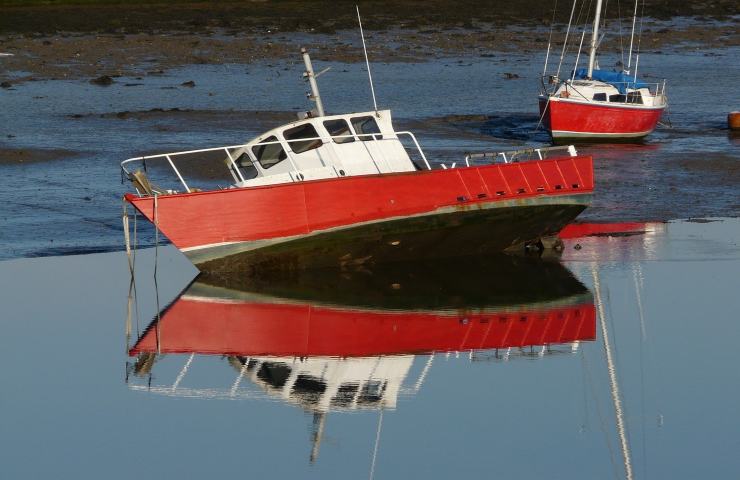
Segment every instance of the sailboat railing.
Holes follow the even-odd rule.
[[[579,79],[571,80],[573,79],[562,80],[550,75],[545,75],[541,77],[541,91],[543,95],[550,96],[554,95],[563,83],[568,93],[575,92],[576,95],[587,100],[592,100],[581,93],[577,87]],[[666,81],[664,78],[662,81],[656,82],[631,81],[617,82],[602,82],[614,86],[615,88],[624,87],[624,91],[636,91],[640,89],[634,87],[639,83],[641,89],[647,87],[653,97],[665,97]]]

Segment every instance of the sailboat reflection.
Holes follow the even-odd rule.
[[[592,294],[561,264],[523,257],[496,256],[491,258],[418,265],[394,265],[371,271],[303,271],[287,279],[202,276],[156,317],[128,353],[137,359],[128,367],[127,380],[131,388],[164,394],[210,398],[248,398],[266,396],[293,404],[315,415],[311,460],[315,460],[328,411],[367,410],[395,409],[400,394],[412,395],[418,392],[432,364],[433,354],[426,359],[413,382],[406,382],[418,354],[468,351],[471,359],[509,360],[518,356],[539,356],[576,350],[578,342],[596,339],[595,311]],[[237,378],[222,388],[188,388],[183,381],[196,357],[221,358],[234,369]],[[169,354],[185,354],[184,365],[169,383],[156,385],[152,372],[157,362]],[[209,377],[223,379],[222,371]]]

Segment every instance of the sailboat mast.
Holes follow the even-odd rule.
[[[595,16],[593,26],[593,33],[591,41],[590,50],[588,72],[587,77],[591,79],[595,63],[596,53],[598,42],[598,30],[600,19],[602,4],[602,0],[597,0],[596,7]]]

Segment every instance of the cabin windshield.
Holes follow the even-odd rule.
[[[252,151],[262,167],[268,169],[279,163],[287,158],[287,154],[280,143],[271,143],[274,142],[278,142],[277,136],[271,136],[262,141],[266,144],[258,145],[252,147]]]
[[[372,116],[365,116],[361,117],[355,117],[351,119],[352,125],[359,139],[363,141],[372,140],[372,139],[379,140],[383,138],[380,132],[380,130],[375,120]]]
[[[643,104],[642,96],[640,92],[638,91],[627,92],[626,101],[628,103],[639,104]]]
[[[354,142],[355,140],[352,135],[349,125],[345,119],[337,119],[333,120],[327,120],[322,123],[332,137],[344,137],[342,138],[333,138],[334,143],[341,144]]]
[[[258,177],[259,173],[256,167],[249,156],[247,152],[244,152],[236,158],[234,162],[238,167],[242,177],[245,180],[247,180]]]
[[[283,135],[293,152],[297,154],[305,152],[314,149],[318,148],[324,143],[317,137],[319,136],[315,128],[309,123],[307,123],[284,131]]]

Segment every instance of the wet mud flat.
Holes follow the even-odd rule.
[[[29,82],[1,91],[4,108],[0,143],[2,203],[0,217],[7,227],[0,231],[0,257],[39,256],[122,249],[121,198],[131,187],[121,179],[119,161],[141,155],[240,144],[267,130],[296,118],[296,113],[312,108],[303,95],[307,87],[300,81],[301,64],[274,60],[253,65],[194,65],[139,80],[125,76],[109,86],[94,85],[85,80],[56,80]],[[727,114],[701,94],[702,73],[718,60],[699,51],[693,54],[651,55],[651,70],[679,79],[670,92],[672,128],[661,127],[644,142],[633,144],[580,144],[578,151],[595,156],[596,191],[592,205],[580,217],[587,221],[635,221],[740,216],[738,157],[739,138],[728,131],[724,123]],[[419,63],[377,62],[373,68],[380,105],[392,108],[396,128],[414,132],[432,164],[462,162],[466,152],[499,151],[550,144],[547,135],[537,128],[536,98],[522,99],[521,91],[535,91],[541,58],[513,53],[494,58],[462,59],[454,57]],[[326,109],[336,112],[372,109],[363,64],[315,61],[318,68],[333,67],[320,81]],[[179,165],[197,187],[216,188],[230,183],[221,161],[207,163],[195,158]],[[149,224],[139,223],[139,241],[150,246],[155,238]],[[712,50],[730,65],[740,56],[740,49]],[[148,166],[165,180],[177,182],[165,164]],[[722,104],[732,104],[732,92],[722,88],[714,93]],[[509,72],[516,72],[518,78],[506,78]],[[469,88],[457,88],[463,80]],[[730,67],[727,79],[735,75]]]
[[[83,5],[37,5],[12,2],[0,7],[0,50],[15,54],[3,60],[4,71],[23,72],[12,76],[0,75],[5,88],[30,80],[83,78],[105,84],[123,76],[144,77],[162,74],[169,69],[195,64],[253,63],[268,60],[293,60],[300,45],[310,45],[315,59],[348,62],[361,62],[362,53],[353,3],[289,2],[208,3],[171,2],[154,5],[95,2]],[[547,49],[552,23],[552,39],[555,45],[565,37],[569,9],[558,9],[554,18],[549,4],[529,0],[524,2],[398,2],[373,2],[363,5],[370,54],[376,61],[405,62],[427,61],[443,57],[497,57],[511,52],[538,53]],[[643,51],[684,51],[699,48],[720,48],[740,45],[739,18],[734,3],[725,1],[696,3],[671,1],[645,7],[647,18],[641,23]],[[617,47],[628,41],[630,11],[618,12],[614,6],[605,13],[608,19],[603,48]]]
[[[319,83],[329,113],[370,110],[372,106],[358,32],[337,27],[332,33],[296,27],[266,31],[204,25],[186,30],[92,32],[83,27],[65,32],[42,29],[3,29],[0,51],[14,51],[17,55],[0,59],[0,75],[11,81],[0,93],[0,187],[3,199],[0,216],[6,227],[0,231],[0,258],[122,249],[121,196],[130,186],[120,180],[119,161],[141,155],[240,144],[312,107],[304,95],[308,87],[299,78],[304,68],[296,50],[300,44],[310,47],[316,68],[332,67]],[[670,127],[663,127],[639,144],[578,145],[578,150],[595,157],[596,192],[592,206],[581,216],[588,221],[664,220],[713,216],[740,217],[738,166],[739,137],[726,130],[726,109],[737,100],[732,89],[724,88],[740,76],[740,49],[737,45],[737,18],[709,10],[703,18],[672,17],[652,12],[640,59],[641,73],[652,82],[668,78]],[[368,38],[375,85],[381,108],[391,108],[397,129],[413,131],[433,164],[462,162],[466,152],[499,151],[549,144],[549,138],[538,126],[536,95],[550,26],[530,14],[517,25],[496,25],[500,19],[476,17],[470,24],[440,18],[430,26],[389,22],[384,28],[370,26]],[[198,182],[210,187],[228,184],[228,174],[196,162],[182,166]],[[604,66],[618,64],[619,54],[605,47],[600,60]],[[717,36],[717,40],[670,37],[701,30]],[[150,226],[141,225],[140,238],[145,245],[154,241]],[[705,73],[721,64],[716,83],[707,86]],[[666,42],[663,50],[653,46],[651,38]],[[213,53],[224,43],[224,54]]]

